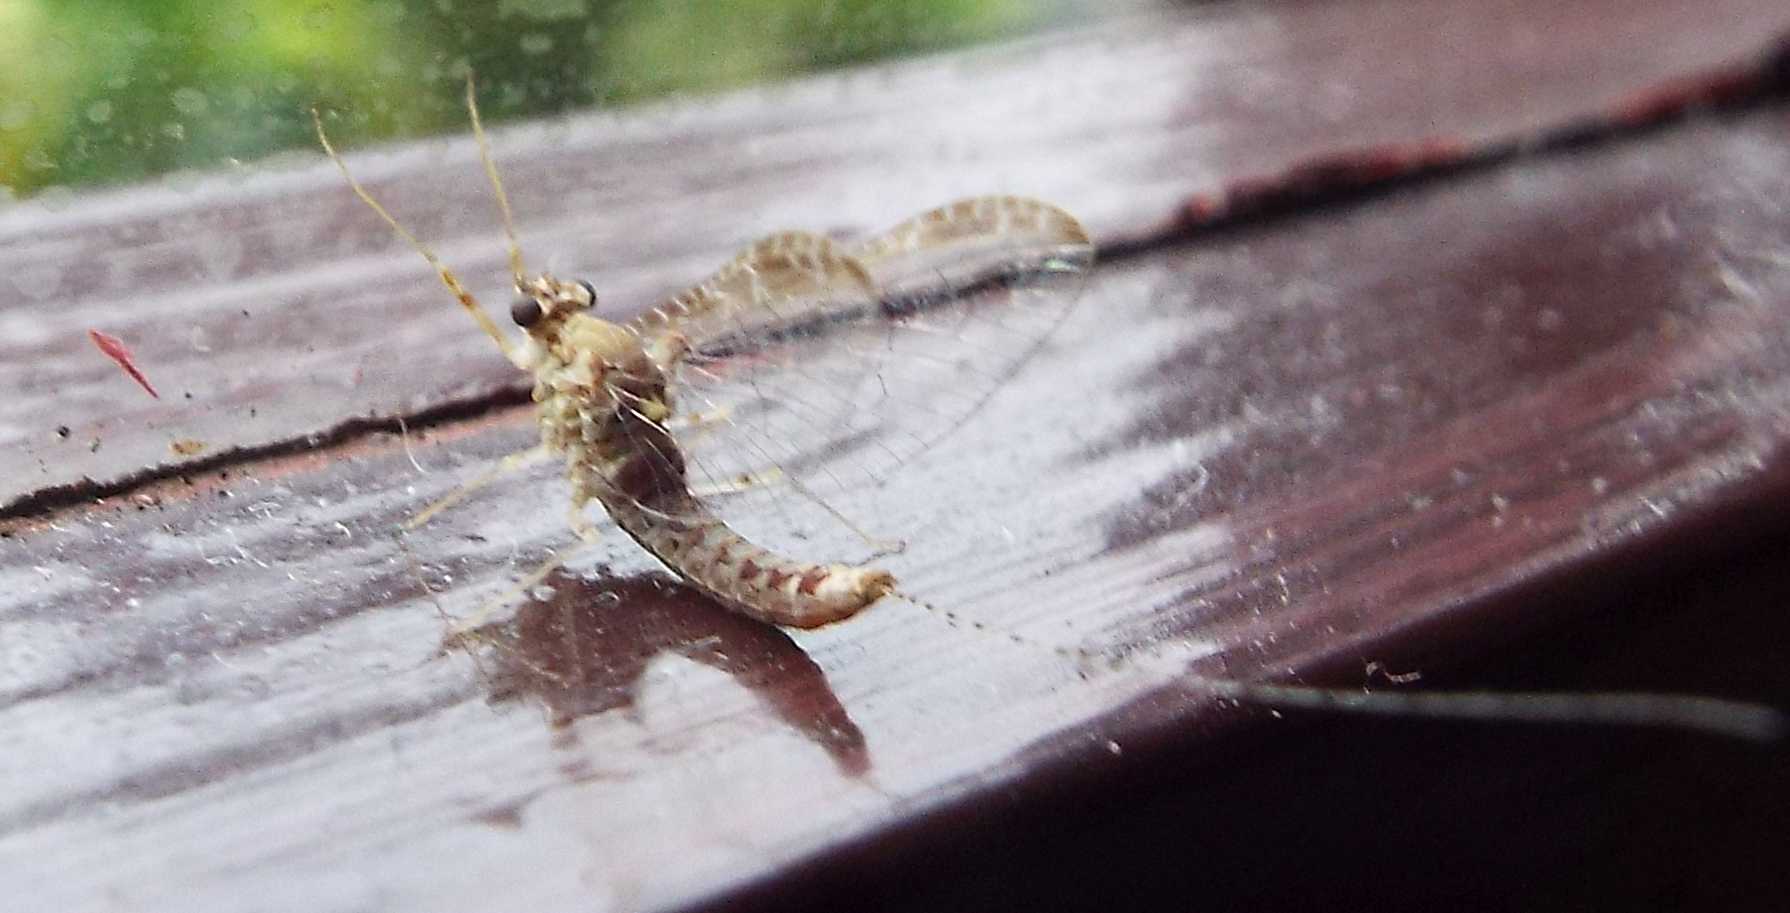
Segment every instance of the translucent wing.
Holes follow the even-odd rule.
[[[796,485],[814,495],[878,482],[963,424],[1039,347],[1075,299],[1094,251],[1076,219],[1054,206],[1023,198],[999,196],[965,200],[921,214],[876,236],[844,247],[812,233],[783,233],[759,241],[709,279],[645,315],[634,324],[663,363],[675,367],[672,393],[681,417],[673,426],[690,464],[692,484],[718,489]]]

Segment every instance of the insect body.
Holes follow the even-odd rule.
[[[1047,203],[1007,196],[974,198],[932,210],[849,248],[801,231],[772,235],[751,246],[707,280],[624,325],[594,315],[597,296],[591,284],[524,272],[508,204],[489,154],[469,83],[467,105],[510,240],[510,268],[519,294],[510,315],[526,338],[513,345],[454,276],[352,178],[317,122],[318,137],[357,194],[434,265],[443,282],[510,360],[533,376],[543,452],[563,455],[575,510],[597,500],[621,529],[687,582],[728,607],[765,622],[808,628],[847,618],[895,590],[894,575],[877,567],[799,562],[750,543],[691,491],[691,448],[702,435],[675,430],[678,394],[692,390],[726,422],[750,423],[759,433],[753,447],[712,448],[695,458],[712,480],[758,484],[777,478],[809,495],[793,462],[811,451],[861,446],[880,432],[895,431],[902,440],[876,442],[874,456],[892,465],[956,427],[1036,346],[1062,311],[1042,310],[1033,335],[1011,336],[987,313],[991,298],[1015,299],[1059,277],[1078,275],[1092,260],[1088,235],[1071,215]],[[903,429],[891,390],[906,396],[925,386],[903,372],[922,364],[946,395],[915,410],[915,430]],[[988,348],[910,356],[902,346],[912,339],[979,340]],[[804,361],[809,372],[765,373],[785,355]],[[1067,296],[1052,293],[1053,307],[1066,306]]]
[[[895,581],[888,572],[870,568],[799,563],[751,544],[710,511],[690,491],[684,454],[665,422],[673,414],[665,360],[680,354],[676,336],[662,336],[657,354],[646,350],[638,333],[587,313],[595,297],[589,286],[540,277],[526,284],[512,314],[530,337],[522,356],[533,372],[544,447],[564,455],[575,505],[598,500],[622,529],[686,581],[731,608],[763,621],[807,628],[848,617],[892,590]]]

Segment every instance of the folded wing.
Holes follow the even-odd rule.
[[[934,209],[860,242],[842,245],[816,235],[791,231],[758,241],[710,278],[642,316],[635,325],[674,376],[673,393],[680,416],[673,426],[689,462],[693,484],[717,490],[755,492],[793,486],[817,496],[879,482],[962,426],[1039,348],[1076,298],[1094,254],[1087,234],[1071,215],[1049,204],[1019,197],[997,196],[965,200]]]

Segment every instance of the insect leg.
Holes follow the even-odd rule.
[[[704,432],[716,426],[733,424],[733,406],[717,406],[711,409],[683,413],[669,418],[663,423],[669,430],[676,431]]]
[[[772,468],[761,472],[740,474],[736,477],[706,485],[690,487],[691,494],[699,498],[709,498],[746,492],[757,488],[773,486],[784,481],[786,476],[778,469]]]
[[[583,509],[583,504],[575,502],[569,508],[567,519],[568,524],[574,533],[583,544],[594,544],[600,540],[600,532],[590,521]]]
[[[478,476],[460,485],[453,491],[434,502],[401,525],[402,530],[408,532],[420,527],[442,511],[456,504],[474,492],[507,473],[529,466],[549,456],[550,452],[544,446],[538,445],[532,448],[508,455]]]

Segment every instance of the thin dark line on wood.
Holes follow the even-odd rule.
[[[530,389],[524,385],[497,388],[474,397],[449,400],[411,413],[382,416],[362,416],[348,419],[325,430],[266,443],[228,448],[191,461],[146,467],[109,481],[88,479],[36,489],[0,506],[0,520],[34,518],[48,515],[62,508],[125,495],[150,484],[281,457],[332,449],[375,434],[403,434],[479,418],[500,410],[530,402]]]
[[[1291,165],[1272,177],[1245,178],[1213,193],[1191,197],[1168,225],[1157,225],[1135,236],[1097,239],[1099,261],[1113,261],[1149,254],[1169,246],[1366,203],[1394,194],[1522,161],[1574,153],[1595,145],[1641,138],[1682,123],[1699,114],[1734,117],[1790,101],[1790,36],[1790,32],[1773,39],[1754,60],[1672,80],[1633,94],[1602,113],[1563,122],[1528,135],[1488,141],[1473,147],[1430,139],[1411,143],[1346,150]]]

